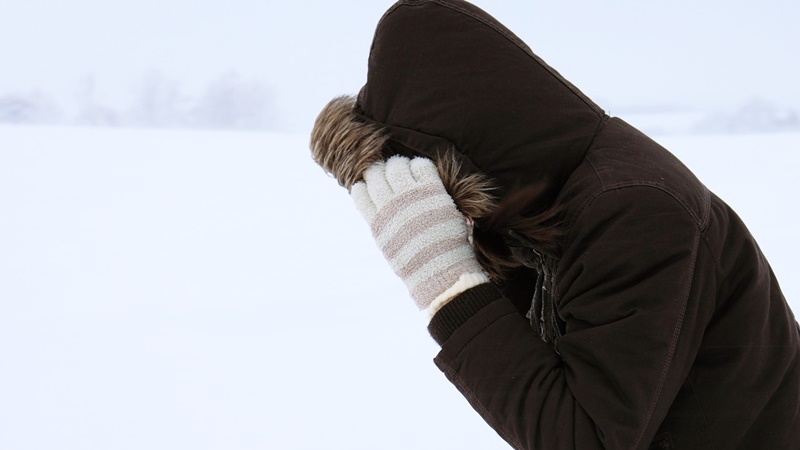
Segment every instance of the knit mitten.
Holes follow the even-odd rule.
[[[364,181],[352,185],[351,194],[359,210],[367,221],[379,247],[395,272],[403,280],[416,304],[421,309],[436,309],[449,299],[470,287],[489,280],[475,257],[473,249],[468,239],[468,231],[465,218],[447,192],[432,161],[424,158],[411,159],[395,155],[385,162],[381,161],[374,164],[364,172]]]

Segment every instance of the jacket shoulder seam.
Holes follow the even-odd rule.
[[[701,233],[704,232],[708,224],[710,209],[709,205],[710,201],[710,195],[708,189],[704,189],[702,205],[701,206],[702,210],[699,215],[688,204],[676,191],[662,184],[644,180],[627,181],[606,185],[590,161],[590,165],[601,183],[601,188],[581,203],[577,210],[575,215],[570,219],[567,225],[567,235],[571,231],[575,223],[582,215],[585,210],[599,197],[604,194],[617,190],[628,188],[643,187],[656,189],[665,193],[680,205],[691,218]]]

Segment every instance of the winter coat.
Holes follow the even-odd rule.
[[[382,129],[386,137],[376,143],[383,153],[438,158],[444,149],[453,148],[467,171],[485,174],[496,184],[499,198],[530,185],[542,186],[540,204],[558,208],[561,233],[558,253],[546,254],[510,233],[503,241],[528,262],[505,283],[491,283],[469,289],[444,306],[433,318],[428,330],[442,347],[434,362],[487,422],[515,449],[800,449],[800,329],[761,250],[736,213],[709,190],[672,154],[624,121],[611,117],[539,58],[502,24],[471,4],[456,0],[403,0],[394,5],[379,22],[369,59],[368,78],[352,109],[356,122]]]

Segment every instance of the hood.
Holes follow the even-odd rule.
[[[378,24],[369,57],[367,81],[357,98],[354,112],[367,122],[373,122],[387,133],[387,153],[434,158],[446,149],[454,149],[466,170],[488,175],[497,187],[496,195],[501,198],[513,191],[535,184],[543,187],[544,196],[552,200],[581,160],[605,118],[602,110],[537,56],[518,38],[490,15],[466,2],[454,0],[405,0],[397,3],[388,10]]]

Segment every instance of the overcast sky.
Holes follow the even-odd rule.
[[[66,110],[74,103],[80,81],[91,75],[97,84],[98,100],[124,106],[144,75],[155,71],[178,81],[187,93],[199,93],[211,80],[233,71],[245,78],[259,80],[272,91],[282,130],[307,131],[323,103],[336,95],[356,92],[365,80],[368,51],[377,20],[393,2],[377,0],[316,0],[294,1],[248,0],[2,0],[0,19],[0,93],[39,90],[52,94]],[[477,0],[473,2],[498,18],[530,45],[532,49],[605,108],[618,111],[635,106],[677,106],[695,108],[732,108],[755,96],[789,107],[800,107],[800,2],[789,0],[733,1],[729,0],[619,1],[565,0],[556,2]]]

